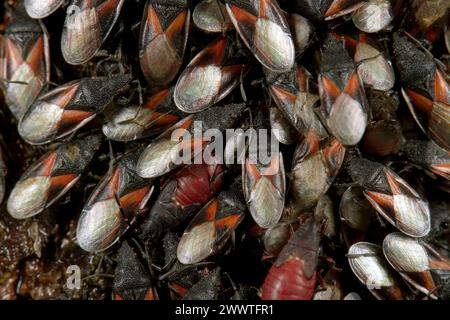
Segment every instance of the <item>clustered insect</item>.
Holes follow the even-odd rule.
[[[448,74],[450,2],[432,0],[74,0],[8,0],[0,10],[0,86],[3,93],[0,123],[0,299],[260,299],[267,300],[450,299],[450,90]],[[256,149],[250,146],[262,139],[261,129],[272,129],[279,149],[259,143]],[[80,272],[80,287],[72,287],[67,273],[74,265]],[[206,137],[211,129],[225,137],[228,129],[239,129],[221,142]],[[214,142],[223,147],[223,158],[210,150]],[[261,150],[268,154],[268,161],[252,161]],[[180,155],[189,161],[180,163]]]

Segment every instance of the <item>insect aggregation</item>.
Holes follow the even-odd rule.
[[[450,2],[443,0],[128,0],[8,0],[1,7],[0,70],[1,103],[0,128],[0,299],[111,299],[118,300],[219,299],[268,300],[450,299],[450,89],[448,79]],[[277,148],[261,144],[261,133],[272,129]],[[81,284],[76,288],[69,283],[75,266]],[[268,154],[268,161],[251,161],[261,150]],[[222,158],[209,151],[213,144],[221,146]],[[206,138],[212,130],[225,138],[221,141]],[[177,161],[186,150],[192,151],[184,163]],[[192,161],[201,153],[203,161]]]

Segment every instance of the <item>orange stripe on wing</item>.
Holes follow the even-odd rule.
[[[120,198],[120,205],[124,212],[128,214],[132,214],[136,212],[139,208],[139,206],[141,206],[143,200],[145,199],[148,194],[150,190],[150,186],[146,186],[144,187],[136,190],[129,193],[125,195]]]
[[[54,167],[55,162],[57,157],[57,153],[56,152],[52,152],[49,156],[42,160],[39,166],[36,170],[36,175],[43,176],[50,176],[52,171]]]
[[[333,102],[337,99],[341,92],[341,91],[337,85],[330,79],[325,75],[321,77],[322,86],[323,86],[325,93],[331,97]]]
[[[146,109],[153,110],[155,110],[158,105],[168,96],[170,90],[166,89],[161,91],[151,96],[148,101],[143,107]]]
[[[449,104],[450,104],[450,88],[447,82],[439,71],[437,69],[435,76],[435,100],[442,103]]]
[[[350,77],[350,78],[348,81],[344,90],[345,93],[353,97],[355,97],[360,90],[361,89],[361,85],[358,74],[355,70]]]
[[[173,41],[176,36],[182,31],[185,26],[187,11],[183,11],[176,17],[168,27],[165,32],[165,33],[167,37],[170,41]]]
[[[42,71],[46,72],[42,65],[44,60],[43,58],[44,50],[44,45],[43,36],[41,36],[37,42],[36,40],[36,42],[32,48],[26,59],[26,61],[30,67],[33,71],[35,75],[39,75]]]
[[[427,117],[430,117],[433,107],[433,102],[429,99],[420,94],[413,91],[409,89],[406,89],[407,94],[409,97],[413,105],[417,108],[422,112],[426,114]]]
[[[290,106],[289,110],[290,109],[294,106],[297,98],[297,96],[286,90],[275,85],[270,85],[270,89],[272,93],[282,104]]]
[[[51,184],[49,192],[49,197],[47,197],[51,200],[54,197],[59,195],[62,191],[63,190],[76,179],[78,178],[78,174],[65,174],[67,175],[62,175],[53,177],[49,180]]]

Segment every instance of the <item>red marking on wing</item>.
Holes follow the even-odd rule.
[[[385,170],[384,173],[389,185],[393,195],[403,195],[413,197],[418,197],[417,193],[403,180],[399,177],[395,175],[389,170]]]
[[[337,99],[341,92],[341,91],[337,85],[330,79],[326,76],[322,76],[321,81],[322,79],[322,85],[325,91],[325,93],[331,97],[333,101]]]
[[[411,101],[415,107],[419,109],[419,111],[423,112],[424,113],[429,117],[432,111],[433,107],[433,102],[429,99],[409,89],[406,89],[407,94],[411,100]]]
[[[110,17],[115,15],[115,11],[117,8],[119,4],[120,0],[108,0],[106,1],[105,1],[96,8],[96,10],[97,14],[100,19],[109,19]]]
[[[450,180],[450,163],[445,163],[443,164],[439,164],[431,165],[430,168],[434,173],[443,177],[449,180]]]
[[[325,17],[329,17],[337,14],[341,11],[347,8],[354,3],[358,1],[352,0],[335,0],[325,13]]]
[[[360,84],[358,73],[355,71],[354,71],[351,76],[346,85],[344,92],[353,97],[355,97],[359,91],[361,87],[361,82]]]
[[[174,115],[155,112],[151,115],[151,119],[149,125],[149,126],[168,127],[166,126],[172,125],[179,121],[179,117]]]
[[[235,215],[230,215],[215,222],[215,226],[218,231],[217,233],[220,234],[223,232],[219,232],[219,228],[220,229],[226,230],[235,228],[235,227],[240,221],[242,217],[242,215],[240,214],[233,214]]]
[[[242,9],[235,5],[230,5],[231,10],[233,13],[238,23],[242,25],[242,28],[250,30],[254,30],[255,29],[255,25],[258,18],[253,15],[245,10]]]
[[[136,213],[140,206],[141,206],[142,202],[147,196],[151,188],[150,186],[146,186],[139,189],[133,191],[125,195],[120,198],[120,205],[123,211],[127,214],[131,214]]]
[[[345,154],[345,150],[342,145],[337,139],[333,139],[328,147],[323,150],[323,154],[328,164],[330,171],[331,174],[335,175],[340,168],[341,165],[343,161]]]
[[[67,175],[62,175],[53,177],[49,180],[51,184],[49,192],[49,197],[47,198],[51,199],[55,196],[58,196],[62,190],[63,190],[79,176],[76,174],[65,174]]]
[[[148,8],[147,17],[147,23],[146,27],[149,29],[148,32],[149,34],[158,35],[163,33],[163,31],[158,15],[156,11],[151,4],[150,4]]]
[[[450,88],[447,82],[439,71],[436,71],[435,78],[435,100],[442,103],[449,104],[450,104]]]
[[[358,43],[355,39],[349,36],[343,36],[345,45],[347,50],[348,50],[351,56],[353,56],[355,55]]]
[[[302,68],[300,67],[298,67],[296,73],[298,84],[298,88],[300,92],[306,92],[308,89],[309,74]]]
[[[252,185],[254,185],[262,176],[259,170],[255,164],[251,164],[247,158],[246,162],[245,167],[246,165],[246,173],[248,178],[249,178],[251,186]]]
[[[218,203],[217,199],[215,199],[211,201],[209,205],[206,209],[205,214],[205,221],[214,221],[215,219],[218,207]]]
[[[5,56],[7,67],[7,73],[6,73],[8,77],[12,77],[13,73],[18,69],[23,62],[22,52],[20,48],[10,39],[9,38],[5,38]]]
[[[77,82],[67,87],[63,87],[55,90],[42,97],[42,99],[46,100],[47,102],[58,106],[62,108],[66,108],[65,107],[72,99],[74,95],[77,91],[79,87],[80,82]]]
[[[320,143],[320,141],[318,137],[314,131],[312,130],[308,132],[305,137],[304,140],[308,147],[308,154],[313,154],[319,151],[320,147],[319,141]]]
[[[169,92],[168,88],[164,90],[160,91],[149,98],[149,101],[145,104],[144,104],[143,108],[151,110],[155,110],[160,103],[168,96]]]
[[[225,48],[227,44],[227,39],[224,37],[222,37],[212,45],[206,48],[199,54],[198,59],[195,60],[196,64],[199,66],[207,65],[211,64],[216,65],[220,65],[223,59],[225,51]]]
[[[259,10],[258,14],[259,18],[262,18],[267,19],[268,17],[268,12],[271,10],[269,2],[271,0],[260,0],[259,3]]]
[[[107,183],[107,184],[101,197],[99,200],[110,199],[114,198],[116,193],[118,190],[121,182],[120,173],[120,169],[116,168],[113,174]]]
[[[393,196],[377,192],[371,191],[365,191],[364,194],[365,194],[367,199],[374,205],[378,212],[382,213],[389,220],[395,225],[397,224],[395,220],[394,200]]]
[[[188,289],[182,286],[175,282],[171,282],[169,285],[170,289],[178,295],[178,296],[183,297],[184,297],[188,290]]]
[[[275,85],[270,85],[270,89],[272,93],[282,104],[292,106],[296,103],[297,96],[286,90]]]
[[[62,115],[58,132],[64,132],[68,130],[70,130],[78,125],[78,124],[92,115],[93,115],[93,112],[88,111],[74,110],[65,110]]]
[[[183,11],[176,17],[168,27],[165,32],[165,33],[167,37],[170,41],[173,41],[176,36],[182,31],[185,25],[187,13],[187,11]]]
[[[28,64],[33,71],[35,75],[37,75],[41,73],[44,69],[42,65],[44,61],[43,57],[44,51],[44,43],[43,36],[40,36],[38,42],[37,40],[30,52],[26,60]]]
[[[36,175],[41,176],[50,176],[54,167],[55,162],[57,157],[57,153],[56,152],[52,152],[49,156],[42,160],[39,166],[36,170]]]

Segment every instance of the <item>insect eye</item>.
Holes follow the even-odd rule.
[[[441,222],[440,225],[441,230],[445,230],[450,228],[450,222],[448,221],[443,221],[445,222]]]

